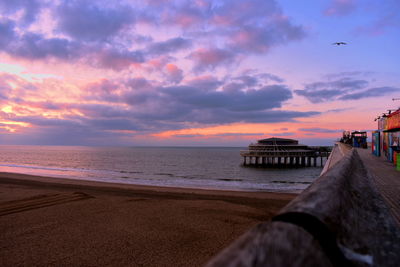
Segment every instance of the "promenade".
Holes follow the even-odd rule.
[[[372,175],[376,188],[381,195],[388,206],[391,213],[400,227],[400,171],[397,171],[394,165],[390,162],[383,156],[377,157],[372,154],[370,149],[362,149],[356,148],[358,153],[365,165]]]

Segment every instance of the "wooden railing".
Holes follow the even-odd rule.
[[[271,221],[260,224],[244,235],[223,251],[208,263],[207,267],[236,266],[398,266],[400,259],[400,229],[387,209],[381,197],[374,188],[371,175],[365,167],[356,150],[352,150],[290,203],[277,215]]]

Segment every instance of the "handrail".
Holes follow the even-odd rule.
[[[400,230],[385,204],[381,196],[374,188],[372,176],[365,167],[356,150],[353,149],[290,203],[271,221],[260,224],[242,236],[208,263],[207,267],[232,266],[359,266],[396,266],[400,260]]]

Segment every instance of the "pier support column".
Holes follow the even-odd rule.
[[[243,159],[243,165],[246,165],[247,161],[246,163],[246,156],[243,157],[244,161]]]
[[[266,157],[262,157],[262,165],[266,165]]]
[[[323,158],[321,154],[320,159],[320,165],[322,168],[323,164]]]

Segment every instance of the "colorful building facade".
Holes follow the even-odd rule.
[[[391,162],[395,164],[400,166],[400,162],[396,162],[400,159],[400,109],[388,115],[385,115],[378,120],[378,131],[374,131],[372,134],[372,153],[377,156],[383,156],[387,158]]]

